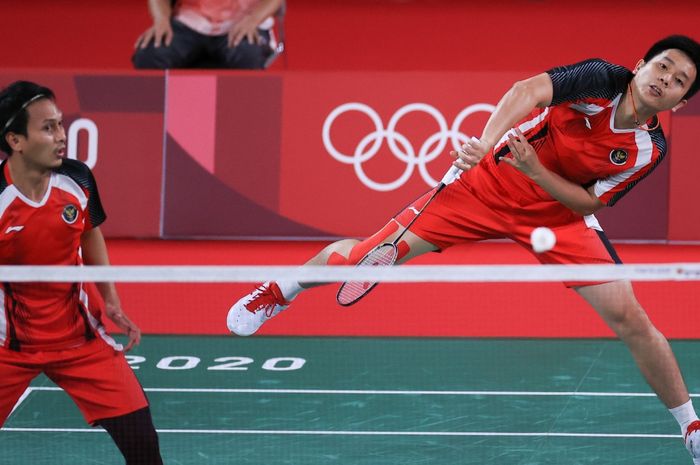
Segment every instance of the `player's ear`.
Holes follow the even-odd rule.
[[[686,99],[682,99],[679,103],[672,108],[671,111],[675,112],[680,109],[684,107],[688,102]]]
[[[18,152],[21,150],[21,143],[20,139],[17,134],[12,132],[8,132],[5,136],[5,139],[8,144],[13,151]]]
[[[639,69],[645,64],[645,61],[642,59],[640,59],[635,66],[632,72],[634,73],[632,74],[636,74]]]

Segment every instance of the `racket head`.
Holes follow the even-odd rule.
[[[369,252],[357,263],[356,267],[377,266],[392,266],[396,262],[398,255],[398,250],[395,244],[391,243],[383,243],[373,249]],[[357,281],[346,281],[340,287],[336,296],[337,302],[342,306],[349,306],[354,304],[371,291],[378,283],[375,281],[367,281],[363,282]]]

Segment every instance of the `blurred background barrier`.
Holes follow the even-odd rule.
[[[211,72],[194,71],[138,72],[3,70],[0,74],[0,86],[19,78],[34,80],[54,88],[68,128],[69,154],[93,166],[110,220],[103,227],[108,237],[157,238],[197,238],[314,239],[369,235],[406,204],[436,184],[450,163],[446,153],[480,131],[497,101],[512,82],[528,74],[512,72]],[[663,125],[670,128],[670,154],[648,179],[630,192],[618,205],[597,215],[611,240],[700,241],[700,224],[695,220],[694,179],[700,160],[694,156],[693,136],[700,116],[700,102],[691,101],[679,114],[663,114]]]

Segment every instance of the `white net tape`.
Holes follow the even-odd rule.
[[[382,282],[544,282],[576,281],[589,282],[624,279],[634,281],[700,281],[700,263],[660,263],[655,264],[599,265],[411,265],[391,267],[300,266],[110,266],[106,267],[38,266],[0,266],[0,282],[133,282],[197,282],[201,283],[224,282],[250,283],[271,280],[292,280],[307,282],[377,281]]]

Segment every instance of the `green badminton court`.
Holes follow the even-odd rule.
[[[612,340],[369,338],[147,336],[128,357],[149,397],[165,464],[235,464],[268,465],[365,464],[369,465],[458,464],[561,465],[692,464],[682,444],[676,422],[648,388],[621,342]],[[120,464],[124,461],[104,430],[88,427],[66,394],[42,376],[31,385],[0,432],[0,464]],[[672,343],[692,393],[700,393],[700,341],[676,341]]]

